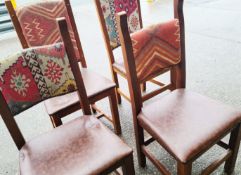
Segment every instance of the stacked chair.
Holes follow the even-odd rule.
[[[192,175],[192,163],[215,144],[217,144],[226,151],[205,169],[203,170],[202,175],[210,174],[220,165],[225,162],[224,168],[226,173],[232,174],[235,166],[241,138],[241,112],[234,109],[221,103],[185,89],[185,59],[183,51],[180,60],[176,62],[170,59],[168,61],[159,57],[161,55],[161,51],[156,50],[156,56],[146,58],[146,56],[152,54],[152,50],[145,48],[149,46],[158,48],[160,43],[156,42],[162,38],[161,34],[165,29],[165,24],[158,24],[145,28],[130,35],[127,21],[128,19],[126,12],[120,12],[117,17],[117,21],[122,49],[131,99],[137,150],[139,165],[144,168],[146,164],[146,156],[155,165],[162,174],[169,175],[170,173],[167,169],[151,152],[147,147],[151,143],[155,141],[169,153],[177,162],[177,175]],[[141,59],[149,59],[145,61],[153,61],[161,69],[167,66],[173,73],[171,78],[175,90],[156,101],[144,106],[141,94],[140,83],[144,77],[139,75],[138,67]],[[166,42],[176,42],[184,48],[184,38],[184,22],[182,10],[183,6],[183,0],[174,0],[175,15],[179,20],[180,27],[179,27],[181,39],[177,38],[173,41],[172,38],[167,38]],[[220,140],[230,133],[230,138],[228,144]],[[157,70],[152,68],[146,75],[147,77]],[[144,129],[151,137],[147,139],[144,138]],[[169,21],[166,25],[170,25]]]
[[[95,0],[95,3],[103,35],[105,42],[106,49],[108,54],[110,66],[112,73],[113,80],[116,84],[117,88],[117,95],[118,103],[121,104],[121,96],[125,98],[126,100],[131,101],[129,96],[119,87],[118,76],[119,75],[126,79],[127,79],[127,73],[124,64],[123,59],[123,55],[119,54],[120,48],[120,40],[117,29],[116,13],[123,11],[127,11],[128,21],[128,25],[130,33],[135,32],[143,28],[142,18],[141,13],[140,0],[128,0],[124,1],[108,0],[110,1],[102,0]],[[162,69],[157,69],[155,68],[156,64],[150,61],[145,63],[146,60],[138,60],[140,63],[137,68],[138,70],[138,76],[144,76],[140,83],[143,92],[147,91],[146,90],[146,82],[151,82],[158,86],[158,88],[148,93],[143,94],[142,98],[144,102],[145,101],[167,90],[172,90],[173,88],[172,83],[165,84],[157,80],[156,78],[170,70],[168,68]],[[169,45],[162,41],[162,47],[164,48],[162,54],[162,58],[167,59],[170,57],[172,57],[174,61],[180,59],[180,49],[186,50],[175,45],[169,44]],[[164,39],[171,37],[171,38],[176,37],[179,33],[176,23],[178,22],[174,19],[169,25],[165,25]],[[155,69],[150,76],[145,76],[146,72],[153,69]],[[153,48],[153,52],[155,52],[155,48]],[[152,55],[147,55],[145,56],[149,57]],[[138,44],[134,47],[139,47]],[[157,41],[161,43],[161,40]]]
[[[101,114],[96,117],[99,118],[104,117],[113,123],[116,134],[121,134],[121,128],[118,111],[115,90],[116,86],[113,82],[87,69],[86,61],[84,56],[74,18],[69,0],[56,0],[39,2],[19,7],[15,10],[10,0],[5,1],[16,31],[23,48],[53,44],[61,41],[61,39],[55,19],[59,17],[65,17],[67,21],[71,38],[75,52],[75,57],[80,65],[84,83],[85,83],[88,98],[92,106],[94,112],[98,111]],[[43,102],[50,117],[54,127],[60,126],[62,123],[61,118],[62,118],[80,109],[79,100],[76,92],[74,92],[63,96],[52,98]],[[94,104],[94,103],[106,97],[109,98],[112,115],[112,119]],[[98,82],[98,86],[95,86],[96,82]]]
[[[96,7],[104,37],[113,75],[113,79],[116,83],[118,88],[117,73],[121,75],[127,79],[130,95],[129,99],[119,88],[118,92],[131,102],[132,106],[133,118],[136,140],[136,145],[139,165],[145,168],[146,162],[146,157],[152,161],[162,174],[171,174],[166,168],[147,148],[149,144],[155,141],[159,143],[169,153],[177,160],[177,171],[178,175],[190,175],[192,171],[192,163],[205,152],[215,144],[217,144],[226,150],[225,154],[216,160],[201,173],[204,174],[210,174],[220,165],[226,161],[225,166],[225,171],[230,175],[233,171],[239,147],[241,135],[240,127],[241,113],[231,108],[213,100],[195,93],[186,90],[185,51],[184,17],[183,12],[183,0],[174,0],[174,19],[145,28],[142,27],[140,4],[139,0],[115,1],[95,0]],[[161,86],[161,88],[149,94],[142,96],[140,85],[148,81],[150,81]],[[161,92],[168,89],[173,91],[162,99],[143,107],[143,102],[148,99]],[[170,84],[165,85],[152,79],[168,70],[170,71]],[[123,62],[119,63],[115,61],[113,50],[121,45]],[[221,139],[231,132],[230,140],[228,144],[224,143]],[[147,139],[144,138],[144,129],[151,137]]]
[[[128,147],[125,143],[102,124],[95,116],[91,115],[91,111],[81,71],[75,58],[74,50],[68,30],[66,20],[62,18],[58,21],[63,43],[30,48],[1,61],[1,79],[0,104],[1,108],[0,113],[16,145],[20,152],[20,174],[23,175],[54,175],[107,174],[122,166],[124,175],[135,175],[134,170],[132,154],[132,149]],[[29,108],[46,99],[51,98],[73,92],[77,90],[77,96],[81,101],[80,105],[84,115],[50,131],[26,142],[14,118],[16,114],[20,113]],[[59,74],[59,83],[55,82],[45,73],[49,71],[49,64],[54,64],[61,68]]]
[[[103,125],[97,118],[104,116],[114,123],[115,133],[120,134],[121,130],[117,106],[117,101],[121,104],[121,95],[131,102],[138,162],[141,167],[146,167],[146,157],[154,164],[161,173],[167,175],[171,174],[164,164],[159,161],[148,147],[151,143],[156,142],[170,154],[177,162],[177,175],[192,175],[192,163],[216,144],[224,149],[224,153],[200,173],[204,175],[210,174],[225,161],[224,169],[227,174],[233,174],[241,139],[241,112],[219,102],[186,89],[185,40],[183,6],[183,0],[174,0],[174,18],[169,21],[143,28],[139,0],[95,0],[96,7],[108,54],[114,83],[88,71],[71,8],[69,0],[59,0],[45,1],[22,7],[14,10],[10,0],[5,1],[19,38],[25,50],[0,62],[0,104],[1,108],[0,113],[15,143],[20,151],[20,174],[38,175],[42,174],[51,175],[107,174],[122,166],[124,175],[130,175],[135,174],[133,162],[132,150],[120,139]],[[51,131],[36,138],[26,142],[13,117],[43,100],[49,115],[55,128]],[[109,96],[112,113],[112,120],[95,106],[95,102]],[[61,118],[81,108],[84,115],[61,126]],[[127,79],[130,96],[126,95],[119,87],[118,74]],[[172,91],[159,99],[144,106],[143,102],[166,90]],[[168,71],[170,72],[170,84],[164,84],[155,78]],[[161,87],[149,93],[143,95],[148,81]],[[115,49],[121,49],[123,62],[116,62]],[[222,139],[230,133],[229,143],[225,143]],[[94,112],[99,111],[101,116],[91,115],[91,107]],[[149,138],[144,138],[144,131],[146,132]],[[50,68],[55,67],[54,75]],[[98,81],[98,86],[94,85]],[[27,92],[31,88],[31,93]]]

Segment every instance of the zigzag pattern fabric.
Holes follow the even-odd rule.
[[[79,53],[71,24],[69,18],[65,4],[62,0],[52,0],[50,1],[40,2],[29,5],[23,6],[16,9],[16,14],[20,23],[22,30],[29,47],[40,46],[52,44],[62,41],[61,38],[56,21],[56,18],[61,17],[65,17],[67,21],[70,34],[73,45],[75,50],[76,57],[79,61],[83,56]]]
[[[137,71],[137,75],[140,81],[143,82],[152,78],[162,70],[171,66],[175,65],[179,63],[181,59],[180,37],[180,33],[179,20],[175,19],[168,22],[155,25],[148,27],[131,34],[131,37],[136,66]]]
[[[112,48],[113,49],[119,46],[120,46],[119,36],[118,35],[117,28],[117,24],[115,14],[122,11],[126,11],[128,18],[128,22],[129,30],[131,33],[136,31],[140,29],[140,22],[139,15],[138,4],[137,0],[100,0],[102,11],[105,21],[106,26],[108,33],[110,41],[110,44]]]
[[[70,67],[69,61],[62,43],[58,43],[53,45],[35,48],[31,48],[11,56],[5,59],[0,59],[0,89],[13,115],[15,115],[44,100],[53,97],[66,94],[67,93],[75,91],[77,89],[73,74]]]

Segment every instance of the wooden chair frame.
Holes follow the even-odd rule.
[[[121,104],[121,96],[125,98],[127,101],[131,102],[131,98],[122,91],[119,86],[118,75],[122,76],[123,78],[127,79],[127,75],[118,69],[116,69],[113,65],[115,62],[115,58],[113,52],[114,48],[113,50],[110,45],[110,41],[107,30],[104,17],[102,11],[100,0],[95,0],[96,9],[98,13],[98,16],[100,23],[105,43],[105,46],[108,54],[110,67],[113,81],[116,83],[117,89],[117,99],[119,104]],[[163,69],[163,71],[161,71],[157,74],[153,76],[151,77],[153,78],[146,80],[149,82],[153,83],[160,87],[155,90],[142,96],[142,100],[145,101],[169,89],[170,90],[171,90],[174,88],[170,85],[172,84],[165,84],[154,79],[154,78],[159,76],[169,71],[169,69]],[[139,11],[140,27],[143,28],[142,16],[141,13],[140,0],[137,0],[138,8]],[[140,85],[143,93],[144,92],[146,91],[146,82],[142,82]]]
[[[58,23],[62,37],[69,60],[70,64],[76,83],[78,90],[77,89],[78,93],[81,102],[80,105],[84,115],[90,115],[91,111],[89,102],[84,85],[83,79],[81,73],[81,72],[76,59],[75,58],[75,54],[70,36],[68,30],[67,23],[65,19],[66,18],[58,18]],[[0,113],[6,126],[18,149],[19,150],[24,146],[26,142],[9,108],[1,91],[0,92],[0,104],[1,108]],[[109,167],[108,167],[100,174],[107,174],[111,172],[116,170],[117,168],[122,167],[123,173],[125,175],[134,175],[135,173],[133,161],[133,156],[134,155],[130,154],[118,161],[113,165]]]
[[[114,87],[103,92],[97,94],[90,98],[89,99],[92,109],[94,113],[98,112],[97,118],[101,118],[103,117],[107,119],[109,121],[113,123],[116,135],[117,134],[121,134],[121,127],[119,119],[119,114],[118,112],[117,103],[115,98],[116,94],[116,90]],[[64,0],[65,5],[67,9],[67,11],[69,18],[74,34],[77,45],[78,50],[81,57],[78,61],[79,63],[80,61],[82,68],[87,68],[86,60],[85,59],[80,40],[78,32],[69,0]],[[23,48],[28,48],[30,47],[27,42],[22,30],[21,26],[15,11],[11,1],[9,0],[5,0],[6,6],[8,10],[10,15],[16,31],[20,41]],[[53,126],[56,127],[62,125],[62,120],[60,119],[80,109],[80,105],[78,103],[57,112],[50,116]],[[110,108],[111,108],[112,118],[107,114],[96,106],[95,103],[100,100],[107,97],[109,98]]]
[[[125,12],[120,12],[117,17],[118,25],[118,30],[120,35],[120,39],[122,47],[122,51],[124,56],[124,61],[127,72],[127,77],[132,104],[132,108],[137,150],[138,160],[140,166],[145,168],[146,162],[146,157],[157,167],[160,172],[166,175],[170,175],[171,174],[166,168],[147,148],[148,145],[156,140],[156,138],[152,137],[148,139],[144,139],[144,129],[151,135],[151,133],[140,125],[137,119],[138,114],[140,113],[143,105],[140,86],[138,86],[138,81],[136,69],[130,35],[128,30],[127,17]],[[223,135],[208,146],[208,148],[204,151],[185,164],[177,160],[177,171],[178,175],[191,175],[192,169],[192,163],[210,148],[216,144],[225,149],[225,153],[208,166],[201,174],[206,175],[210,174],[218,167],[224,162],[226,162],[224,168],[226,173],[231,174],[234,170],[241,138],[241,125],[240,123],[230,130],[226,131],[224,135]],[[183,5],[183,0],[174,0],[174,7],[175,11],[174,16],[179,18],[179,22],[181,27],[181,32],[182,58],[181,62],[172,68],[171,69],[171,81],[175,89],[181,88],[185,88],[186,81],[185,64],[185,41],[184,28]],[[230,140],[228,144],[224,143],[221,139],[231,132]],[[167,150],[171,156],[175,157],[172,153]]]

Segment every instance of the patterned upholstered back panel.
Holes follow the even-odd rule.
[[[52,44],[59,42],[61,42],[61,38],[56,21],[56,18],[61,17],[65,17],[67,21],[70,34],[74,47],[76,56],[78,60],[83,56],[79,52],[76,43],[73,30],[71,25],[65,4],[63,0],[51,0],[49,1],[40,2],[20,7],[16,9],[16,14],[20,23],[22,30],[29,47],[40,46]]]
[[[131,33],[136,31],[140,29],[141,28],[140,24],[139,13],[138,4],[137,0],[100,0],[100,2],[104,18],[110,41],[110,44],[112,48],[113,49],[119,46],[120,44],[119,37],[117,31],[117,26],[115,14],[122,11],[127,11],[128,21],[129,30]]]
[[[23,52],[13,55],[5,59],[0,59],[0,88],[7,103],[13,115],[15,115],[40,102],[45,99],[56,96],[65,94],[73,91],[77,89],[73,74],[70,67],[69,61],[62,43],[58,43],[53,45],[35,48],[31,48],[23,51]]]
[[[180,33],[179,20],[175,19],[168,22],[155,25],[148,27],[131,34],[132,45],[136,64],[137,71],[137,75],[141,83],[142,82],[151,78],[159,72],[165,68],[175,65],[179,63],[181,59],[180,37]]]

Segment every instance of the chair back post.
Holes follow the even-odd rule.
[[[180,32],[180,36],[181,54],[181,62],[176,66],[174,66],[174,69],[173,69],[171,74],[175,74],[174,77],[175,80],[177,85],[176,88],[185,88],[186,86],[186,65],[185,42],[185,28],[184,21],[183,6],[184,0],[174,0],[174,18],[176,18],[179,20]]]
[[[129,32],[127,20],[127,16],[126,12],[121,12],[116,15],[117,21],[117,26],[119,34],[122,51],[125,67],[128,84],[130,95],[132,109],[133,117],[133,121],[134,127],[135,137],[138,159],[139,163],[141,164],[140,159],[141,161],[141,157],[142,151],[140,145],[144,144],[144,135],[143,130],[138,123],[137,116],[141,111],[143,105],[141,93],[140,85],[139,81],[137,77],[136,67],[134,57],[132,44]]]
[[[112,70],[112,65],[115,61],[115,60],[112,49],[110,45],[110,40],[106,26],[105,21],[102,10],[100,2],[100,0],[95,0],[95,4],[97,12],[98,12],[98,16],[100,23],[103,36],[105,42],[105,46],[107,50],[110,64]]]
[[[64,1],[67,11],[71,25],[74,33],[74,38],[75,36],[76,43],[80,56],[80,60],[79,60],[81,63],[82,67],[86,68],[87,66],[87,65],[84,54],[80,40],[79,34],[77,28],[74,18],[73,12],[71,6],[70,1],[68,0],[64,0]]]
[[[75,54],[73,45],[69,34],[68,29],[67,23],[64,17],[60,18],[57,18],[57,21],[61,35],[69,60],[71,68],[72,71],[75,79],[78,90],[78,94],[80,99],[80,104],[84,114],[86,115],[90,115],[91,113],[90,107],[87,95],[84,84],[80,69],[78,63],[78,62],[75,58]]]
[[[18,149],[19,151],[22,148],[25,143],[25,140],[14,118],[14,117],[11,112],[1,91],[0,89],[0,113],[5,124]]]
[[[127,17],[126,12],[121,12],[116,15],[118,28],[122,50],[124,60],[125,68],[127,73],[127,77],[129,88],[130,96],[132,103],[132,107],[133,113],[135,120],[137,115],[141,110],[143,103],[142,105],[142,100],[140,86],[139,79],[138,81],[137,75],[135,61],[134,57],[132,44],[128,28]]]
[[[20,40],[22,47],[25,49],[29,47],[24,35],[23,36],[23,32],[20,24],[15,11],[12,3],[11,0],[5,0],[5,3],[11,18],[11,19],[13,22],[14,27]]]
[[[141,30],[143,27],[142,15],[141,10],[140,0],[137,0],[138,8],[139,15],[140,25]]]

